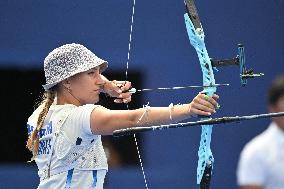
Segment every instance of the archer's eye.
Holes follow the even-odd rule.
[[[97,68],[92,68],[94,69],[90,69],[87,73],[89,75],[93,76],[97,74],[98,72],[99,74],[99,69]]]
[[[90,71],[89,70],[88,75],[94,75],[95,73],[95,71]]]

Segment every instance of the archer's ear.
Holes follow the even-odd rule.
[[[70,89],[71,85],[70,79],[68,78],[64,80],[63,79],[62,84],[65,88]]]

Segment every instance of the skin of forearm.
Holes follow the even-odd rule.
[[[96,120],[93,121],[97,123],[92,132],[103,135],[108,135],[112,134],[114,130],[123,129],[132,127],[136,127],[149,126],[167,124],[180,121],[189,118],[191,115],[189,111],[190,107],[190,104],[184,104],[182,105],[176,105],[172,107],[153,107],[143,108],[132,110],[112,110],[104,109],[105,113],[104,114],[109,115],[100,121]]]
[[[133,126],[135,127],[150,126],[156,125],[169,124],[174,122],[178,122],[185,119],[189,118],[191,116],[189,110],[189,104],[184,104],[182,105],[176,105],[172,107],[159,107],[141,108],[136,110],[137,112],[134,120],[133,121]]]
[[[134,110],[109,110],[110,115],[113,114],[112,119],[108,119],[107,123],[106,123],[101,127],[97,127],[95,133],[106,135],[112,134],[114,130],[123,129],[132,127],[136,127],[151,126],[158,125],[167,124],[180,121],[189,118],[191,115],[189,111],[190,104],[186,104],[182,105],[176,105],[172,107],[156,107],[142,108]]]

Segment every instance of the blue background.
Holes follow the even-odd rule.
[[[47,53],[56,47],[64,44],[74,42],[83,44],[110,63],[109,72],[114,71],[125,72],[132,7],[132,0],[82,0],[42,1],[28,0],[22,1],[16,0],[0,1],[0,69],[6,68],[19,69],[42,69],[43,60]],[[209,56],[213,58],[229,58],[237,56],[237,43],[243,43],[245,47],[247,66],[264,73],[265,77],[249,80],[246,87],[240,87],[238,67],[224,68],[215,73],[216,83],[231,83],[230,87],[218,88],[217,92],[220,96],[221,109],[215,116],[256,114],[267,112],[266,105],[266,93],[272,80],[278,75],[283,74],[284,68],[283,62],[284,56],[283,49],[284,1],[278,0],[267,1],[263,0],[217,0],[213,1],[203,0],[196,3],[206,36],[206,43]],[[143,0],[136,3],[133,33],[132,50],[130,57],[129,72],[138,71],[143,74],[143,87],[148,88],[191,85],[200,85],[202,81],[202,75],[197,56],[194,50],[190,45],[186,31],[183,16],[185,10],[183,1],[157,0]],[[196,127],[148,133],[144,135],[143,156],[149,188],[196,188],[196,176],[197,156],[200,134],[200,128]],[[238,124],[219,125],[214,127],[212,139],[212,148],[215,159],[214,172],[210,188],[237,188],[235,174],[239,155],[246,142],[266,128],[270,120],[257,120]],[[0,169],[0,188],[35,188],[37,183],[36,168],[24,165],[13,165],[1,164]],[[167,106],[171,103],[182,103],[189,102],[200,90],[195,89],[166,92],[143,93],[143,102],[152,106]],[[143,178],[138,168],[111,169],[108,178],[108,188],[144,188]]]

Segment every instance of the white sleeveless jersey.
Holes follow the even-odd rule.
[[[74,105],[51,105],[51,106],[44,122],[44,124],[39,133],[40,138],[38,154],[35,160],[38,167],[38,172],[40,179],[39,189],[43,189],[50,188],[55,189],[76,188],[85,189],[94,188],[99,189],[103,188],[104,178],[108,168],[106,156],[102,144],[100,135],[93,134],[90,127],[90,115],[94,108],[98,107],[97,105],[89,104],[78,107]],[[27,125],[29,136],[36,127],[39,113],[42,109],[42,105],[34,111],[34,113],[29,117]]]

